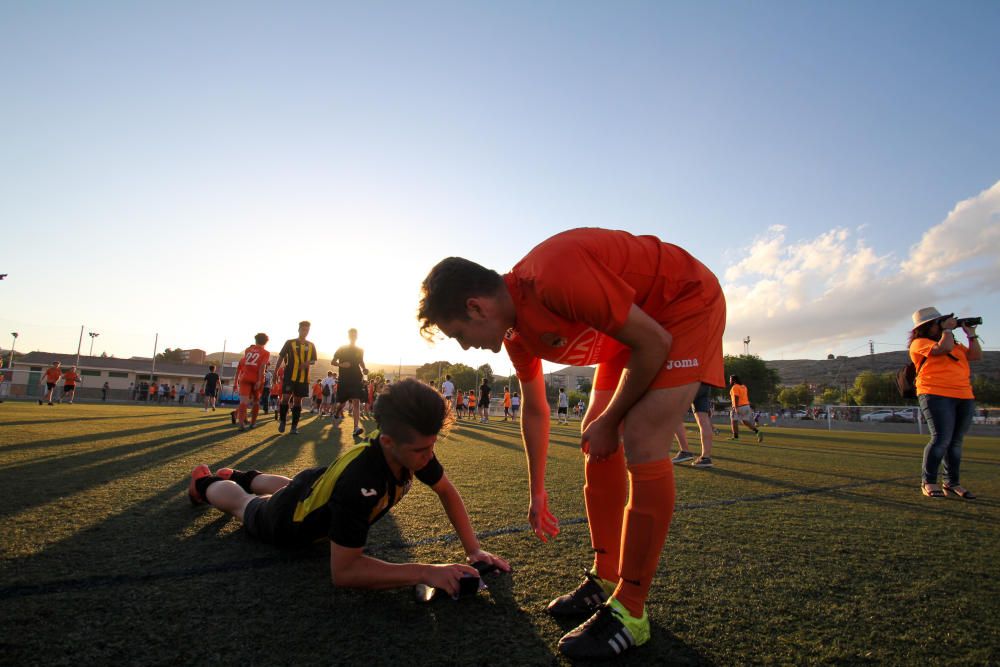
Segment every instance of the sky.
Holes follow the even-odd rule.
[[[369,362],[417,364],[443,359],[508,372],[507,357],[421,339],[415,318],[420,282],[436,261],[455,254],[505,272],[537,243],[564,229],[594,225],[653,235],[686,248],[718,274],[728,298],[727,353],[749,351],[766,359],[816,358],[903,349],[913,310],[927,306],[982,317],[985,349],[999,349],[991,330],[1000,319],[1000,2],[935,2],[304,2],[38,2],[0,4],[0,274],[0,346],[7,349],[16,330],[18,351],[75,352],[81,328],[98,333],[93,353],[150,356],[155,348],[242,349],[264,330],[276,348],[307,318],[321,353],[333,353],[355,326]]]

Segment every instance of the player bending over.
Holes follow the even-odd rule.
[[[330,466],[305,469],[291,479],[284,476],[223,468],[212,475],[208,467],[200,464],[193,470],[188,494],[194,504],[206,502],[242,521],[248,533],[261,541],[279,546],[299,546],[322,540],[329,540],[331,577],[335,586],[376,589],[403,587],[422,583],[456,595],[463,575],[479,576],[475,569],[466,564],[389,563],[364,554],[369,527],[385,515],[409,490],[414,476],[435,491],[465,550],[467,563],[482,561],[509,572],[508,562],[480,548],[460,494],[448,478],[433,451],[436,439],[451,417],[442,397],[429,387],[411,378],[395,383],[378,397],[373,411],[381,432],[366,443],[349,449]]]
[[[447,258],[434,267],[424,281],[418,317],[425,336],[439,331],[462,345],[498,351],[505,346],[522,386],[521,430],[528,461],[530,500],[528,519],[537,536],[544,541],[559,532],[557,519],[549,512],[545,481],[550,419],[541,360],[580,366],[598,364],[589,406],[582,422],[581,447],[586,455],[584,496],[595,562],[577,589],[550,602],[551,615],[591,617],[562,638],[558,648],[572,659],[607,659],[648,641],[651,634],[645,604],[670,525],[676,495],[670,455],[671,437],[702,382],[723,387],[722,335],[725,325],[725,300],[716,276],[683,249],[652,237],[602,229],[577,229],[558,234],[537,246],[508,273],[502,275],[462,258]],[[567,267],[587,280],[567,280]]]

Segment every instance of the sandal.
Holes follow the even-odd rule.
[[[945,493],[940,489],[936,489],[930,488],[931,484],[922,484],[921,487],[922,495],[930,497],[945,497]]]
[[[976,498],[976,495],[959,485],[952,486],[944,485],[943,490],[945,495],[949,494],[953,494],[961,498],[969,500]]]

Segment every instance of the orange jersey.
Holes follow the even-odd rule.
[[[468,397],[468,407],[471,408],[475,408],[476,404],[476,400],[474,396],[470,395]]]
[[[745,405],[749,405],[748,390],[745,385],[737,384],[731,387],[730,392],[730,398],[734,407],[739,407]]]
[[[45,372],[45,376],[46,382],[51,383],[55,383],[62,377],[62,373],[61,369],[53,367],[49,367]]]
[[[661,241],[654,236],[634,236],[624,231],[584,228],[561,233],[537,245],[503,278],[515,305],[517,322],[503,341],[519,378],[524,381],[533,380],[541,371],[541,359],[567,365],[582,366],[609,362],[630,352],[626,347],[611,336],[623,326],[631,308],[634,304],[669,331],[674,327],[686,328],[689,320],[701,317],[707,309],[721,310],[724,327],[724,301],[717,278],[707,267],[681,248]],[[713,358],[710,380],[721,387],[721,326],[719,330],[719,372],[715,373]],[[691,359],[676,359],[675,364],[689,364]]]
[[[315,383],[312,388],[312,396],[316,398],[321,398],[323,394],[322,393],[322,383]]]
[[[511,397],[510,393],[505,391],[504,394],[503,403],[503,407],[508,408],[512,407],[511,406]]]
[[[916,380],[916,391],[918,395],[927,394],[962,399],[973,399],[974,397],[970,381],[970,369],[967,357],[969,349],[964,345],[956,343],[950,354],[932,356],[930,353],[937,341],[925,338],[917,338],[910,344],[909,353],[911,360],[919,369]]]
[[[269,361],[270,353],[263,347],[255,344],[246,348],[243,355],[238,364],[237,370],[237,374],[241,382],[249,382],[254,383],[263,381],[265,370]]]
[[[62,374],[64,385],[75,385],[80,377],[78,374],[72,371],[68,371]]]

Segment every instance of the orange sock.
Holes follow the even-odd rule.
[[[589,527],[595,556],[594,567],[598,576],[610,582],[617,582],[619,578],[619,568],[622,524],[627,491],[624,451],[620,446],[616,453],[602,462],[593,462],[588,455],[585,465],[585,475],[586,483],[584,490]]]
[[[246,418],[246,406],[241,402],[237,410],[237,424],[243,424]]]
[[[628,465],[631,497],[625,512],[625,524],[622,536],[620,573],[621,578],[613,596],[635,617],[642,616],[652,579],[655,574],[673,513],[675,498],[673,466],[668,458],[658,461]]]

